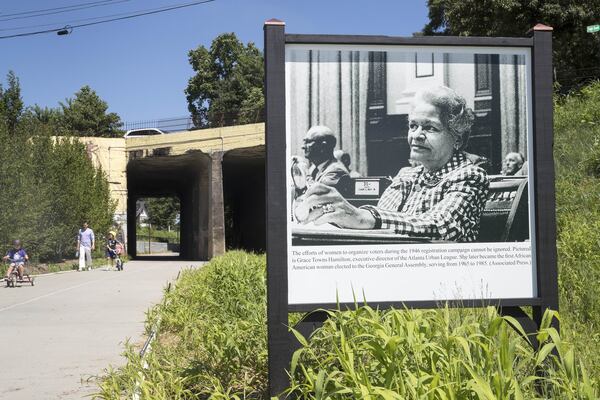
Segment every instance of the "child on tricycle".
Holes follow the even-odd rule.
[[[9,266],[6,272],[5,280],[6,280],[8,286],[14,286],[18,282],[25,282],[33,284],[33,279],[27,274],[25,274],[25,264],[29,259],[26,251],[22,248],[21,241],[17,239],[13,241],[13,246],[2,259],[9,262]]]

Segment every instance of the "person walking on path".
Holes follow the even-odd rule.
[[[95,248],[95,238],[93,230],[89,227],[87,222],[84,222],[81,229],[79,230],[77,240],[77,246],[79,254],[79,271],[83,271],[86,266],[90,271],[92,267],[92,257],[91,253]]]

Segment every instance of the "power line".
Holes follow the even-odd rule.
[[[33,18],[50,15],[65,13],[87,9],[122,3],[132,1],[130,0],[103,0],[105,1],[100,1],[84,4],[77,6],[60,7],[53,10],[49,9],[41,11],[30,11],[21,13],[2,15],[0,15],[0,22],[23,19]]]
[[[102,3],[105,3],[114,1],[116,0],[100,0],[102,1],[98,1],[83,3],[76,4],[68,6],[48,8],[49,9],[41,9],[21,12],[9,14],[4,14],[0,12],[0,14],[4,17],[22,15],[41,12],[58,10],[87,5]]]
[[[20,37],[30,36],[61,31],[66,28],[71,29],[96,25],[122,20],[130,19],[174,10],[209,3],[217,0],[203,0],[189,3],[186,3],[149,10],[143,10],[130,15],[123,16],[121,17],[111,18],[99,21],[69,26],[31,32],[1,36],[0,39],[4,39]]]
[[[121,12],[123,13],[112,14],[100,16],[77,19],[64,22],[59,22],[47,24],[41,24],[22,26],[7,28],[0,28],[0,31],[11,31],[29,29],[39,28],[52,26],[53,27],[59,26],[63,27],[67,25],[71,25],[74,23],[96,20],[106,18],[110,18],[124,16],[129,15],[133,12]]]

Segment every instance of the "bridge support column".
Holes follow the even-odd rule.
[[[225,232],[224,209],[223,182],[223,171],[222,166],[223,152],[215,152],[211,154],[210,177],[210,188],[209,229],[208,242],[209,258],[223,254],[225,251]]]
[[[127,239],[127,246],[126,250],[128,255],[133,258],[136,257],[137,253],[136,220],[136,206],[137,198],[130,194],[127,199]]]

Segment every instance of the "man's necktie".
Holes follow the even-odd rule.
[[[316,179],[318,172],[318,168],[314,168],[311,174],[312,178],[316,181]]]

